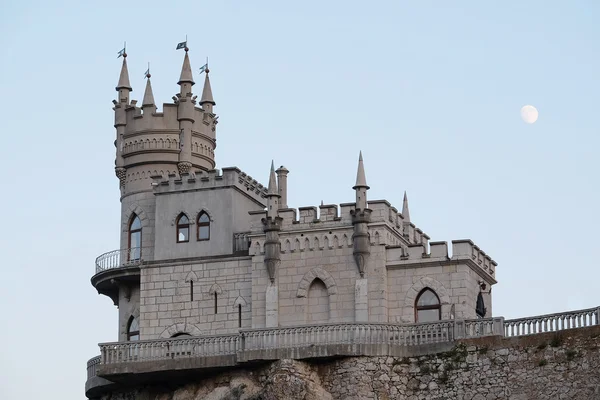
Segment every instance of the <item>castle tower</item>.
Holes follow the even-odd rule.
[[[141,108],[137,106],[137,100],[129,100],[132,89],[130,84],[126,58],[124,58],[117,88],[118,99],[114,101],[115,127],[117,131],[115,171],[120,183],[122,210],[122,225],[121,249],[140,247],[138,257],[145,258],[152,255],[152,243],[154,243],[154,199],[151,177],[167,180],[169,176],[184,175],[213,170],[215,166],[214,151],[216,147],[216,128],[217,118],[212,109],[214,103],[209,81],[205,82],[205,91],[210,95],[204,103],[207,109],[196,106],[196,98],[193,94],[192,89],[194,82],[189,55],[186,49],[178,83],[180,87],[179,92],[173,98],[174,102],[163,104],[162,113],[157,111],[149,75],[147,80]],[[141,232],[132,243],[129,225],[134,222],[138,216]]]

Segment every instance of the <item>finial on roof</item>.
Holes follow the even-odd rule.
[[[180,85],[183,83],[189,83],[193,86],[195,84],[190,63],[187,46],[186,45],[185,50],[186,51],[180,77],[178,84]]]
[[[408,203],[407,194],[405,190],[404,195],[402,211],[402,214],[406,222],[410,222],[410,215]]]
[[[278,191],[276,176],[274,166],[274,162],[272,161],[271,167],[267,194],[270,195],[274,195],[279,196]]]
[[[362,187],[369,189],[369,187],[366,182],[362,153],[362,150],[359,154],[359,159],[357,173],[356,183],[354,187],[352,188],[354,189]]]

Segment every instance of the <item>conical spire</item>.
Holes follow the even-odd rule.
[[[123,58],[123,62],[121,71],[118,83],[116,90],[118,91],[121,89],[127,89],[132,92],[132,89],[130,83],[127,64],[126,59],[126,55],[124,55]]]
[[[275,170],[274,167],[274,162],[272,161],[269,180],[267,196],[268,194],[269,196],[274,195],[279,196],[278,191],[276,176]]]
[[[209,72],[207,68],[205,75],[205,78],[203,90],[201,98],[200,105],[202,105],[208,103],[213,104],[211,105],[216,105],[213,98],[211,86],[209,76]]]
[[[404,195],[402,211],[402,214],[404,218],[405,222],[410,222],[410,215],[408,203],[407,194],[405,190]]]
[[[154,106],[155,104],[154,99],[153,92],[150,79],[150,74],[148,74],[147,77],[147,81],[143,99],[142,103],[142,107],[147,106]]]
[[[369,189],[369,187],[366,182],[362,153],[362,150],[359,154],[359,158],[357,174],[356,183],[353,189],[364,187],[368,189]]]
[[[182,67],[180,78],[178,84],[180,85],[183,83],[191,83],[191,86],[195,84],[189,59],[188,53],[186,50],[184,61]]]

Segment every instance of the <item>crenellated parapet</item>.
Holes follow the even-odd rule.
[[[474,269],[479,271],[481,275],[487,277],[490,283],[496,283],[495,274],[497,263],[470,240],[456,240],[452,241],[452,257],[449,256],[448,247],[448,243],[444,241],[429,243],[429,253],[425,245],[419,244],[414,244],[407,247],[397,246],[387,248],[387,257],[388,263],[396,266],[422,264],[423,266],[434,264],[438,265],[453,262],[463,262],[469,265]]]
[[[253,178],[236,167],[228,167],[221,170],[215,169],[208,171],[200,171],[193,173],[177,175],[174,170],[167,175],[155,170],[149,171],[152,182],[153,189],[155,194],[160,194],[173,192],[206,190],[211,189],[235,187],[239,191],[254,199],[258,203],[264,206],[266,203],[265,197],[268,189]]]
[[[372,201],[369,201],[369,207],[372,211],[371,218],[371,224],[380,223],[384,223],[395,232],[403,237],[408,244],[425,244],[429,241],[430,237],[406,218],[402,213],[398,212],[398,209],[393,206],[386,200],[376,200]]]

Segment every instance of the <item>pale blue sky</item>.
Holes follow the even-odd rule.
[[[0,235],[3,256],[0,301],[4,315],[0,337],[0,399],[82,399],[88,359],[99,353],[97,343],[117,339],[117,311],[108,297],[98,295],[90,284],[95,256],[118,247],[120,211],[118,181],[114,174],[114,136],[112,104],[121,63],[115,56],[126,39],[133,98],[142,100],[145,65],[150,60],[156,102],[168,102],[176,91],[183,54],[174,47],[188,35],[192,67],[196,71],[210,56],[211,78],[220,121],[216,154],[218,167],[237,166],[266,184],[271,158],[289,168],[289,204],[293,207],[352,201],[358,151],[363,150],[370,199],[386,199],[400,208],[404,190],[408,190],[412,220],[435,241],[470,238],[497,261],[498,285],[493,288],[494,315],[509,318],[598,306],[600,198],[599,172],[600,3],[593,1],[326,1],[67,2],[0,1],[0,109],[2,113],[1,162],[3,226]],[[518,112],[525,103],[535,105],[541,114],[537,123],[526,125]]]

